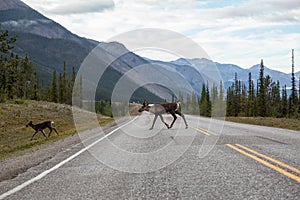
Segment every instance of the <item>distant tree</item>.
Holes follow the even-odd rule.
[[[282,113],[281,112],[281,99],[280,88],[280,84],[278,80],[276,83],[277,84],[273,84],[272,89],[272,106],[274,110],[273,111],[273,117],[281,117]]]
[[[9,30],[2,30],[1,23],[0,26],[0,51],[1,59],[4,59],[5,57],[9,51],[10,50],[14,48],[13,44],[16,42],[17,38],[16,36],[10,37],[8,31]]]
[[[198,111],[199,106],[197,97],[196,93],[192,93],[191,98],[191,105],[192,111],[191,109],[191,114],[197,115],[198,114],[199,116],[199,109]]]
[[[266,106],[266,91],[264,73],[264,68],[263,59],[261,60],[260,69],[258,83],[258,97],[257,101],[258,105],[258,115],[264,117],[267,115]]]
[[[230,87],[229,86],[227,90],[226,105],[227,103],[226,108],[226,115],[229,116],[235,116],[234,113],[235,108],[233,107],[235,106],[234,101],[234,92],[233,90],[234,86],[234,82]]]
[[[40,95],[40,99],[43,101],[47,101],[48,99],[46,90],[45,85],[43,80],[41,80]]]
[[[28,55],[26,54],[24,58],[20,61],[20,66],[19,73],[20,73],[18,81],[19,93],[18,91],[19,95],[17,95],[21,98],[28,99],[29,87],[33,77],[34,70],[33,63],[29,61]]]
[[[15,56],[12,52],[9,59],[9,60],[6,64],[6,84],[5,82],[6,88],[7,99],[12,99],[16,97],[17,93],[17,85],[16,85],[18,77],[18,56]]]
[[[264,79],[264,83],[265,99],[265,106],[266,110],[265,117],[271,116],[272,113],[271,112],[272,108],[272,104],[271,100],[272,102],[271,95],[272,97],[271,91],[271,87],[272,81],[270,76],[268,74]]]
[[[294,49],[292,49],[292,66],[291,83],[292,83],[291,94],[289,98],[289,111],[288,111],[290,116],[296,115],[297,110],[298,112],[297,106],[298,108],[298,101],[296,85],[296,81],[294,71]]]
[[[53,72],[52,80],[51,95],[51,101],[57,103],[58,101],[58,95],[57,84],[56,71]]]
[[[80,75],[80,77],[74,84],[72,100],[72,104],[81,108],[83,107],[83,101],[82,84],[83,84],[82,82],[82,78]]]
[[[59,82],[58,80],[59,84],[58,86],[59,90],[58,89],[59,93],[59,96],[58,94],[59,100],[60,103],[64,103],[64,94],[65,90],[64,92],[63,80],[62,75],[63,74],[59,73]]]
[[[71,75],[67,80],[67,85],[66,98],[66,102],[64,103],[71,105],[72,103],[72,95],[75,81],[76,77],[76,74],[75,69],[73,66],[72,69]]]
[[[246,116],[254,116],[254,109],[255,109],[254,105],[255,97],[254,84],[252,79],[252,75],[251,72],[249,72],[248,77],[248,94],[247,105],[247,109]]]
[[[219,86],[220,87],[219,91],[217,86],[213,86],[216,88],[214,89],[213,89],[212,93],[216,93],[215,94],[211,96],[215,96],[212,101],[211,115],[217,117],[224,117],[226,113],[225,107],[226,109],[226,103],[224,97],[224,90],[222,81],[220,81]]]
[[[234,116],[238,116],[238,115],[240,111],[240,99],[241,95],[240,80],[239,82],[237,73],[235,73],[234,82],[234,97],[233,95],[234,101]]]
[[[32,100],[40,100],[39,93],[39,83],[38,79],[37,74],[38,73],[34,72],[33,78],[30,83],[30,92],[29,90],[30,96],[28,97]]]
[[[186,99],[186,105],[185,112],[187,113],[191,113],[192,109],[191,96],[190,94],[187,94]]]
[[[207,117],[211,116],[211,104],[209,94],[209,90],[208,85],[207,87],[204,83],[202,86],[202,88],[199,104],[200,115],[203,116],[209,116]]]
[[[288,101],[287,97],[286,84],[282,89],[282,99],[281,103],[282,105],[281,104],[282,111],[281,109],[282,113],[282,117],[287,117],[288,111]]]
[[[247,106],[247,89],[245,85],[246,84],[242,84],[242,89],[240,97],[240,107],[239,105],[240,109],[239,116],[246,116],[247,110],[248,109]]]
[[[16,75],[17,71],[15,71],[17,66],[16,64],[17,60],[17,58],[9,54],[9,50],[13,49],[13,45],[16,41],[16,37],[10,37],[8,31],[6,30],[2,30],[1,25],[0,23],[0,102],[4,101],[8,98],[11,98],[16,95],[17,88],[16,87],[16,82],[12,82],[16,80]],[[9,91],[10,93],[7,92]]]

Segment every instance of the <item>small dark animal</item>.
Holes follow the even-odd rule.
[[[41,132],[44,136],[45,137],[47,138],[46,133],[45,135],[44,129],[48,128],[50,131],[48,135],[49,138],[53,130],[55,131],[57,135],[59,135],[56,129],[53,127],[52,126],[54,122],[50,121],[46,121],[42,123],[36,124],[34,125],[31,120],[26,126],[26,127],[30,126],[31,127],[35,130],[35,133],[32,135],[31,140],[32,140],[35,135],[40,131],[41,131]]]
[[[146,100],[145,100],[142,107],[138,110],[139,112],[146,111],[150,112],[154,114],[155,114],[154,120],[151,128],[149,129],[152,130],[153,128],[155,123],[158,116],[159,116],[162,122],[166,125],[168,129],[172,128],[173,125],[177,118],[176,114],[182,117],[185,123],[187,129],[188,127],[185,117],[181,112],[180,102],[168,103],[162,103],[154,104],[150,106],[149,105]],[[170,126],[165,122],[162,116],[163,113],[168,113],[172,115],[174,119],[173,120]]]

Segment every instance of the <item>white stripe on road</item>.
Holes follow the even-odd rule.
[[[76,153],[59,163],[53,167],[41,173],[37,176],[27,181],[20,185],[19,185],[12,189],[0,195],[0,199],[3,199],[21,190],[27,186],[41,179],[47,175],[51,172],[57,169],[65,164],[78,156],[92,147],[101,141],[115,132],[120,129],[129,124],[133,122],[137,117],[135,117],[135,118],[123,125],[115,129],[106,135],[99,139],[93,143],[82,149]]]

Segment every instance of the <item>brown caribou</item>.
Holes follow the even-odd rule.
[[[36,124],[34,125],[32,121],[31,121],[25,126],[27,127],[29,126],[32,127],[35,131],[36,132],[32,135],[31,140],[32,140],[35,135],[40,131],[44,136],[45,137],[47,138],[47,136],[46,136],[44,131],[43,130],[47,128],[50,130],[49,135],[48,133],[48,137],[50,137],[51,133],[53,130],[55,131],[57,135],[59,135],[56,129],[52,126],[54,122],[52,121],[46,121],[42,123]]]
[[[188,127],[185,117],[181,112],[181,109],[180,102],[168,103],[158,103],[151,105],[150,106],[146,100],[145,100],[142,107],[137,111],[140,112],[147,111],[152,113],[155,115],[153,123],[150,129],[151,131],[153,128],[155,123],[158,116],[159,116],[162,122],[166,125],[168,129],[172,128],[173,125],[177,118],[176,114],[182,117],[186,126],[187,129]],[[170,126],[165,122],[162,116],[163,113],[168,113],[172,115],[173,116],[173,120]]]

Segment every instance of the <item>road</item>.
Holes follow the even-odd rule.
[[[185,129],[183,120],[179,117],[172,129],[166,129],[158,118],[154,130],[149,130],[153,116],[145,114],[118,125],[120,127],[108,131],[104,134],[95,132],[95,136],[58,154],[53,158],[33,168],[11,180],[0,182],[0,199],[124,199],[300,199],[300,132],[252,125],[245,125],[218,120],[191,116],[186,116],[190,128]],[[173,119],[169,116],[164,116],[166,121],[170,122]]]

